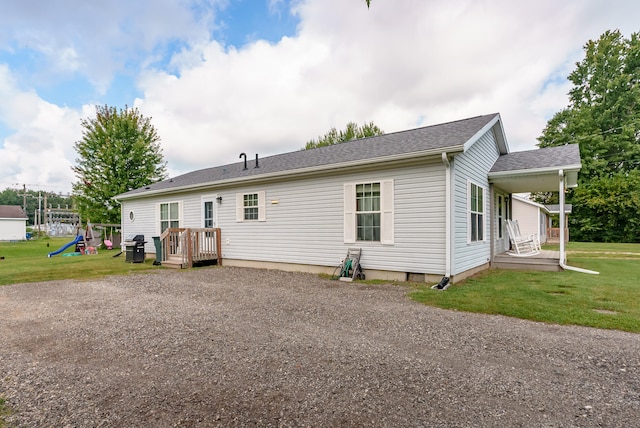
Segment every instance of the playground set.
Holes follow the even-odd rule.
[[[80,229],[80,227],[77,228],[76,237],[71,241],[65,244],[55,251],[48,253],[48,257],[50,257],[63,253],[62,256],[75,256],[97,254],[98,252],[98,248],[101,244],[101,239],[100,234],[94,233],[93,228],[89,221],[85,230]],[[107,249],[111,249],[113,246],[111,240],[105,238],[104,244]],[[75,246],[74,252],[64,253],[68,248]]]

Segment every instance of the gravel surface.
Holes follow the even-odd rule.
[[[407,297],[408,288],[390,285],[368,285],[326,280],[313,275],[262,270],[211,267],[82,281],[60,281],[0,286],[0,393],[15,412],[8,419],[9,426],[101,427],[168,426],[461,426],[557,427],[580,426],[638,426],[640,411],[640,335],[586,328],[557,326],[500,317],[441,310],[415,303]]]

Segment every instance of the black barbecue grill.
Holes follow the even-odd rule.
[[[145,258],[145,246],[146,242],[144,239],[144,235],[137,235],[133,234],[127,236],[126,240],[122,244],[125,249],[125,261],[132,263],[143,263]]]

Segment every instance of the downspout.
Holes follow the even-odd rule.
[[[560,231],[560,258],[559,263],[560,267],[566,270],[571,270],[588,274],[599,274],[599,272],[580,268],[566,265],[565,238],[565,229],[566,225],[565,212],[565,183],[563,170],[559,170],[559,193],[560,215],[559,221]]]
[[[439,283],[431,287],[432,289],[445,290],[449,287],[451,274],[451,184],[450,163],[446,152],[442,152],[441,156],[445,169],[445,276],[441,279]]]

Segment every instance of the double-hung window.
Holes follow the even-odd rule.
[[[380,241],[381,222],[380,201],[380,182],[376,183],[356,184],[356,215],[357,241]]]
[[[258,193],[252,193],[248,194],[243,194],[243,220],[258,220]]]
[[[236,221],[239,222],[266,221],[266,208],[265,203],[266,195],[265,191],[257,191],[259,192],[245,193],[240,193],[236,194]]]
[[[161,203],[159,207],[160,211],[160,233],[164,232],[168,228],[176,228],[180,227],[179,208],[179,202],[171,202],[169,203]]]
[[[344,243],[367,242],[378,242],[382,244],[394,244],[394,184],[393,180],[384,180],[359,183],[344,183]]]
[[[484,188],[469,181],[468,190],[468,212],[469,217],[468,240],[471,242],[484,241]]]

